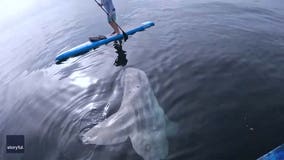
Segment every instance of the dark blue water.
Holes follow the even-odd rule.
[[[0,29],[0,105],[0,159],[7,160],[52,160],[81,160],[142,159],[157,160],[163,157],[173,160],[220,160],[235,159],[248,160],[257,158],[284,142],[284,84],[284,4],[281,0],[245,1],[210,1],[206,0],[198,1],[179,0],[161,1],[140,1],[136,0],[125,2],[113,1],[117,8],[118,22],[126,30],[133,28],[148,20],[154,21],[156,26],[130,37],[123,47],[127,53],[128,64],[124,67],[117,67],[113,65],[117,55],[111,43],[79,57],[73,58],[60,65],[54,64],[54,58],[60,52],[85,42],[89,36],[111,33],[112,30],[108,27],[106,17],[93,1],[72,1],[49,1],[33,2],[30,6],[20,10],[15,14],[5,14],[5,10],[1,10]],[[6,135],[25,135],[25,154],[5,154]],[[82,143],[82,128],[95,127],[93,135],[100,138],[92,144]],[[105,123],[111,123],[110,127]]]

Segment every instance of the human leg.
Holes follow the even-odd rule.
[[[115,31],[111,34],[116,34],[114,33],[119,34],[120,34],[120,31],[116,23],[115,24],[116,20],[116,13],[115,12],[113,13],[112,14],[108,16],[108,22],[113,29]]]

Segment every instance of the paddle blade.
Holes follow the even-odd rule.
[[[124,32],[123,33],[124,40],[126,43],[127,38],[128,40],[128,35]]]

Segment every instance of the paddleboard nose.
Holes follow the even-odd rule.
[[[148,21],[141,24],[146,28],[147,28],[151,27],[155,25],[155,23],[151,21]]]

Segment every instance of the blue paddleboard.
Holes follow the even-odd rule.
[[[114,41],[123,39],[123,35],[121,34],[117,35],[115,35],[105,39],[100,40],[95,42],[91,42],[89,41],[84,43],[80,45],[63,52],[58,55],[57,55],[55,60],[56,62],[60,62],[68,59],[68,58],[77,56],[85,53],[89,51],[94,48],[96,48],[100,46],[108,43]],[[142,23],[142,25],[135,28],[126,32],[127,35],[132,35],[138,32],[142,31],[155,25],[153,22],[149,21],[147,22]]]
[[[283,144],[279,146],[273,150],[259,158],[256,160],[284,160],[284,144]]]

